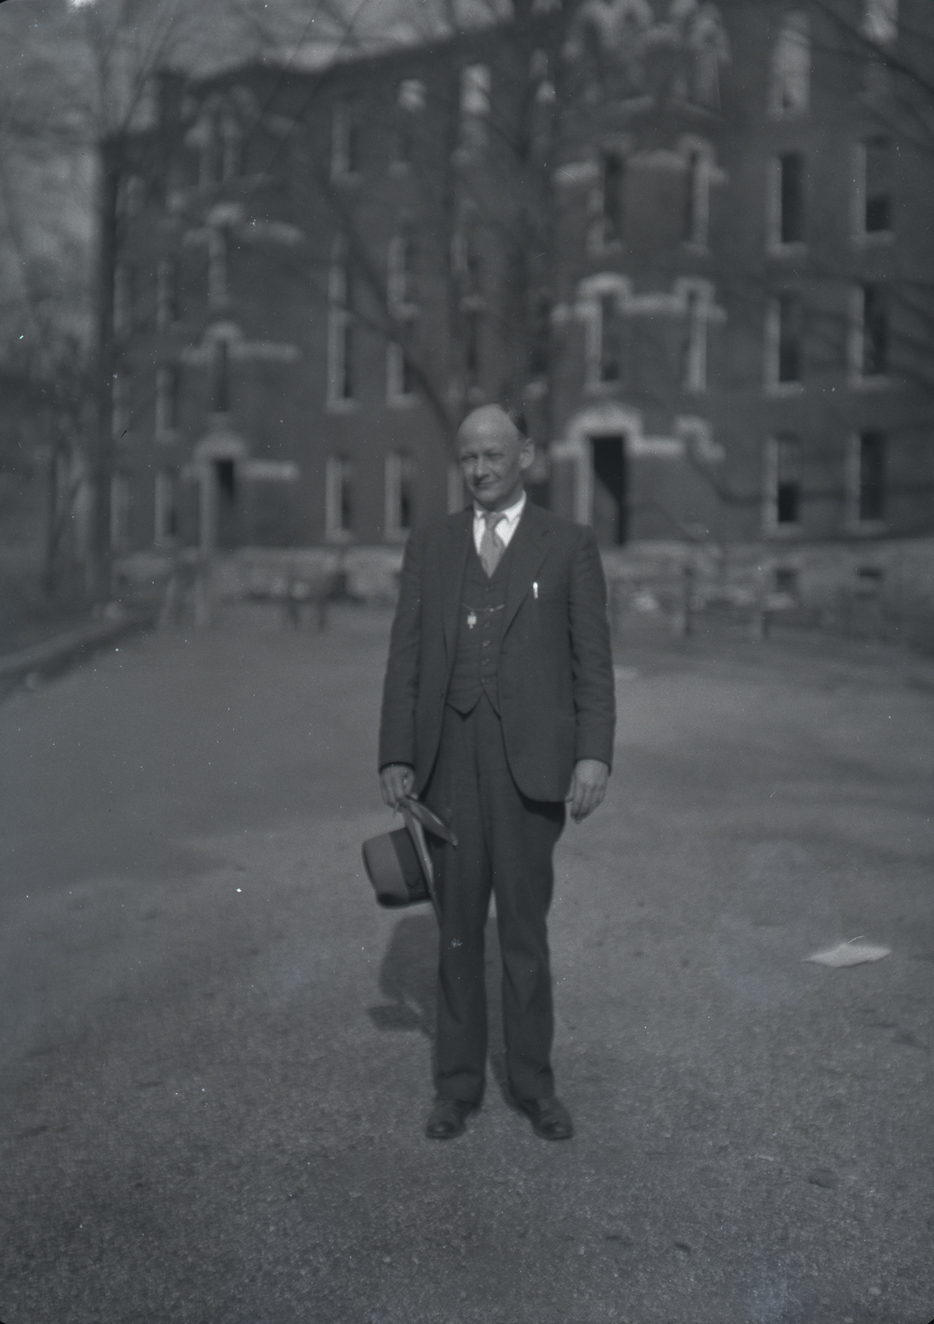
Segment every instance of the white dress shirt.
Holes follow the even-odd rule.
[[[514,534],[526,502],[526,494],[524,490],[519,499],[511,506],[504,510],[496,513],[501,517],[495,527],[495,534],[503,542],[504,548],[508,546]],[[473,529],[475,547],[479,555],[482,537],[486,527],[485,515],[490,513],[475,505]]]

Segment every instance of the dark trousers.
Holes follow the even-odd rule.
[[[455,848],[433,841],[433,854],[441,916],[437,1005],[436,1088],[439,1097],[476,1101],[483,1090],[487,1049],[484,936],[491,891],[495,894],[502,963],[502,997],[507,1072],[511,1089],[519,1098],[545,1098],[555,1093],[550,1058],[553,1033],[553,1011],[546,919],[553,892],[552,854],[565,822],[565,804],[530,800],[519,792],[509,771],[499,716],[485,695],[467,716],[446,707],[438,760],[425,792],[424,801],[449,822],[460,844]]]

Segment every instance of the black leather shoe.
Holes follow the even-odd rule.
[[[574,1133],[573,1122],[566,1108],[556,1097],[537,1099],[517,1099],[520,1108],[529,1117],[534,1131],[539,1137],[553,1141],[570,1139]]]
[[[434,1139],[452,1139],[462,1134],[466,1128],[466,1119],[477,1105],[472,1102],[454,1099],[437,1099],[429,1115],[425,1130],[426,1137]]]

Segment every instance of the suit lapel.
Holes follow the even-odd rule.
[[[531,589],[534,578],[547,553],[550,533],[547,523],[541,519],[538,509],[528,498],[513,539],[513,554],[509,574],[503,628],[504,634],[509,628],[523,600]]]
[[[460,606],[463,594],[463,581],[472,532],[473,514],[468,508],[447,525],[445,542],[443,546],[440,567],[443,610],[443,631],[448,660],[452,663],[455,650]]]

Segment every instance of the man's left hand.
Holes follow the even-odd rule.
[[[590,759],[579,759],[574,768],[570,790],[566,799],[570,809],[570,814],[575,822],[580,822],[596,809],[604,799],[609,776],[609,767],[600,760]]]

